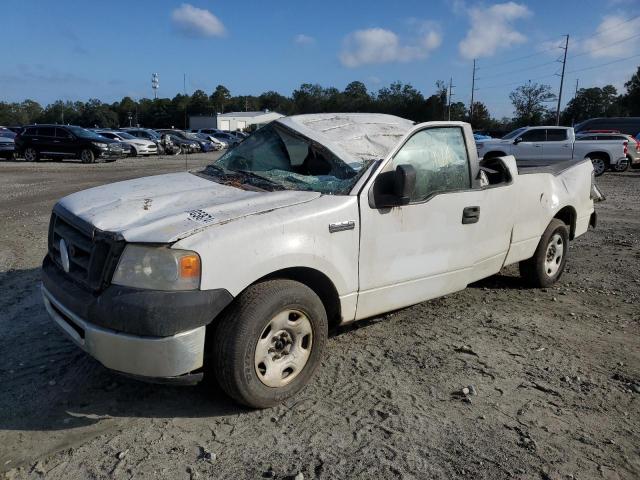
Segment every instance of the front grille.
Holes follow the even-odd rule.
[[[69,260],[69,271],[65,273],[76,283],[91,291],[100,291],[108,285],[115,269],[120,255],[124,247],[124,242],[115,239],[113,234],[96,229],[87,223],[67,213],[61,216],[61,209],[52,213],[49,229],[48,248],[49,256],[60,269],[64,272],[60,249],[60,240],[65,239]]]

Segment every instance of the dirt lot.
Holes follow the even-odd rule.
[[[544,290],[525,289],[512,268],[464,291],[335,332],[330,339],[324,362],[313,383],[298,397],[277,408],[253,412],[234,405],[212,386],[178,387],[143,384],[109,372],[66,340],[47,317],[39,295],[39,266],[46,250],[46,233],[50,210],[60,196],[92,186],[144,175],[184,170],[184,157],[165,159],[132,159],[101,165],[0,162],[0,474],[10,478],[296,478],[339,478],[640,479],[640,171],[604,175],[598,182],[609,199],[599,206],[599,227],[572,244],[567,271],[557,287]],[[478,393],[467,402],[455,393],[471,384]],[[189,156],[188,168],[207,163],[213,156]]]

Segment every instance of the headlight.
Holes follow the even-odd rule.
[[[102,149],[106,149],[108,148],[108,144],[99,142],[92,142],[92,144],[98,148]]]
[[[196,148],[199,147],[199,144],[195,143],[192,143],[191,146],[192,147]]]
[[[194,290],[199,288],[200,282],[200,258],[198,254],[192,251],[172,249],[165,247],[152,247],[136,245],[127,245],[120,259],[113,277],[112,283],[119,285],[144,289],[167,290]]]

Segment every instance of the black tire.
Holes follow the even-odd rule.
[[[95,163],[95,156],[94,152],[90,149],[85,149],[80,152],[80,156],[81,162],[87,164],[91,163]]]
[[[23,154],[22,153],[23,158],[27,161],[39,161],[40,159],[40,152],[36,149],[33,147],[27,147],[26,149],[25,147]]]
[[[596,177],[602,175],[609,167],[609,161],[605,158],[597,155],[590,157],[594,168],[594,174]]]
[[[134,148],[136,147],[132,147],[130,151],[130,152],[129,156],[132,157],[136,157],[138,154],[136,149]]]
[[[328,333],[328,323],[325,309],[320,299],[313,290],[298,282],[287,280],[269,280],[251,286],[245,290],[223,314],[214,327],[214,335],[210,345],[210,357],[213,363],[208,367],[213,370],[220,386],[231,398],[244,405],[255,408],[265,408],[275,406],[302,390],[312,377],[321,360]],[[304,364],[289,382],[284,385],[275,387],[266,385],[258,374],[258,344],[265,336],[276,317],[288,310],[295,310],[303,313],[310,324],[312,340],[307,339],[308,356]],[[294,334],[294,344],[297,339]]]
[[[617,164],[612,168],[615,172],[620,173],[626,172],[632,160],[628,157],[625,158],[627,159]]]
[[[566,263],[569,241],[569,228],[565,223],[557,219],[553,219],[549,224],[541,238],[534,254],[530,259],[520,262],[519,267],[521,277],[530,285],[536,287],[550,287],[558,281],[564,270]],[[551,243],[555,244],[554,256],[559,246],[555,240],[561,239],[561,245],[563,250],[561,254],[561,258],[556,262],[554,257],[551,267],[548,263]]]

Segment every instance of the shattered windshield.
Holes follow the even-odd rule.
[[[304,190],[330,194],[348,194],[351,189],[372,161],[367,159],[357,164],[347,164],[322,146],[301,135],[278,124],[273,123],[262,128],[239,145],[225,154],[213,165],[208,166],[202,173],[212,176],[226,179],[234,175],[239,176],[243,182],[269,190]]]

